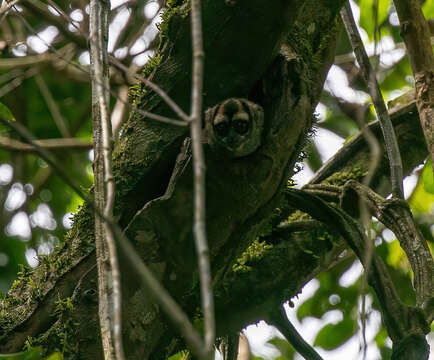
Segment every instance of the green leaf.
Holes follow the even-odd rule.
[[[281,355],[278,359],[283,360],[292,359],[294,354],[295,354],[295,351],[291,345],[287,340],[275,337],[268,342],[273,345],[280,351]]]
[[[368,35],[370,40],[372,40],[374,36],[374,27],[375,23],[374,20],[375,12],[374,14],[375,7],[374,9],[375,3],[371,0],[360,0],[359,4],[361,16],[360,17],[360,26],[364,28]],[[390,0],[378,0],[377,26],[379,26],[387,19],[388,13],[388,9],[390,5]]]
[[[425,17],[427,19],[434,17],[434,1],[425,1],[424,5],[422,6],[422,10]]]
[[[17,353],[9,354],[0,354],[0,359],[5,360],[40,360],[42,357],[42,353],[43,351],[41,347],[36,347],[26,351]],[[55,359],[51,359],[49,360],[53,360]]]
[[[0,116],[10,121],[14,121],[16,120],[14,116],[7,106],[0,102]]]
[[[428,161],[427,161],[418,182],[409,199],[408,202],[413,213],[414,214],[425,214],[430,212],[432,207],[434,203],[434,192],[430,192],[432,182],[429,178],[429,176],[432,176],[431,166],[428,170]],[[430,171],[431,175],[427,172]]]
[[[347,318],[336,324],[328,324],[322,328],[315,338],[314,346],[319,346],[326,350],[332,350],[338,347],[347,341],[353,336],[355,332],[355,328],[354,323],[351,319]]]
[[[424,167],[422,174],[423,183],[425,191],[431,194],[434,194],[434,181],[432,165],[431,159],[428,159]]]

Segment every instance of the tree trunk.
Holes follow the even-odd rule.
[[[313,0],[238,1],[231,7],[229,1],[203,0],[203,13],[205,54],[204,104],[207,108],[231,97],[246,98],[263,106],[265,117],[264,133],[260,147],[250,156],[232,159],[205,146],[207,170],[207,224],[216,306],[217,331],[220,336],[237,332],[250,323],[267,317],[268,311],[294,295],[323,265],[323,260],[331,261],[343,246],[342,242],[319,244],[307,235],[303,240],[321,260],[305,252],[298,243],[283,241],[273,247],[253,242],[259,235],[270,230],[282,200],[281,194],[307,139],[317,101],[334,54],[334,40],[340,27],[339,10],[343,1]],[[192,177],[190,163],[169,186],[177,155],[188,133],[187,128],[158,123],[133,113],[123,128],[116,145],[113,163],[117,190],[116,213],[120,224],[142,258],[195,322],[201,322],[197,265],[192,232]],[[102,359],[97,308],[97,287],[93,231],[93,215],[87,203],[74,217],[74,224],[62,248],[43,260],[38,268],[24,272],[3,301],[0,314],[0,353],[19,351],[27,341],[31,345],[41,344],[48,353],[58,349],[63,351],[66,359]],[[186,346],[177,331],[153,300],[130,264],[121,260],[123,295],[123,325],[125,351],[129,359],[163,359]],[[144,69],[144,74],[164,89],[184,110],[188,110],[190,86],[191,48],[188,9],[181,1],[173,1],[161,26],[162,43],[155,57]],[[169,109],[152,91],[137,84],[130,91],[134,104],[147,111],[173,117]],[[408,169],[426,153],[413,140],[409,140],[415,150],[404,158]],[[401,120],[404,135],[411,126],[413,133],[417,122]],[[339,171],[350,173],[343,161],[327,177]],[[359,166],[366,165],[366,155],[360,155]],[[384,173],[377,176],[377,185],[383,184]],[[247,265],[238,260],[243,256],[250,258]]]

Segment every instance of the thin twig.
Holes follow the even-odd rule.
[[[112,219],[115,193],[115,186],[111,166],[111,127],[109,115],[109,73],[107,47],[108,31],[108,21],[109,3],[102,0],[90,0],[90,48],[92,91],[92,116],[94,147],[95,154],[94,169],[95,184],[94,189],[95,205],[104,215],[105,219]],[[95,215],[95,234],[97,269],[98,267],[99,313],[104,359],[109,360],[121,360],[125,359],[122,340],[121,291],[120,275],[114,235],[109,223]]]
[[[11,91],[20,86],[25,79],[30,78],[34,76],[39,73],[40,69],[36,67],[32,67],[16,77],[12,80],[0,88],[0,98],[4,96]]]
[[[73,27],[84,37],[82,38],[88,39],[88,35],[84,33],[82,29],[78,26],[76,24],[71,18],[71,17],[62,10],[55,2],[51,0],[47,0],[47,3],[61,16]]]
[[[124,102],[127,107],[132,111],[138,113],[146,118],[147,118],[171,125],[182,126],[188,126],[188,122],[170,118],[148,112],[133,106],[127,102]],[[43,42],[45,46],[52,50],[54,54],[67,63],[87,75],[89,75],[88,71],[76,63],[64,58],[64,57],[52,44],[48,43],[42,38],[39,35],[35,30],[19,12],[18,14],[25,25],[29,30]],[[118,99],[119,101],[123,101],[118,98],[116,93],[113,90],[109,89],[111,95]]]
[[[375,255],[374,243],[371,237],[370,224],[370,215],[364,198],[361,198],[359,202],[360,216],[366,235],[364,236],[365,244],[363,258],[363,264],[365,268],[365,273],[366,275],[361,283],[360,291],[360,295],[362,299],[362,308],[360,316],[361,317],[363,344],[363,359],[365,359],[367,351],[366,328],[366,292],[368,277],[367,279],[367,274],[369,274],[372,260]],[[363,135],[369,148],[371,159],[366,175],[363,179],[363,185],[369,187],[375,174],[376,170],[380,164],[381,156],[381,150],[379,142],[371,130],[361,118],[357,118]]]
[[[71,136],[71,135],[65,120],[62,115],[57,104],[52,95],[46,83],[41,75],[37,74],[35,77],[36,82],[43,96],[45,101],[56,124],[56,125],[62,136],[66,138]]]
[[[33,142],[42,148],[50,150],[88,150],[92,148],[92,143],[84,141],[78,138],[61,138],[59,139],[44,139],[36,140]],[[8,137],[0,136],[0,148],[10,151],[14,151],[32,153],[36,152],[34,146]]]
[[[366,83],[378,117],[383,134],[385,145],[389,160],[391,177],[392,191],[393,196],[399,198],[403,198],[402,178],[402,164],[398,146],[392,124],[380,90],[377,82],[375,73],[371,65],[353,17],[349,1],[346,1],[341,11],[341,16],[357,59],[359,63],[363,77]],[[366,270],[364,274],[369,274],[370,268],[374,253],[374,246],[371,238],[370,225],[370,215],[366,204],[365,199],[361,198],[359,203],[362,222],[366,231],[365,242],[366,240],[363,264]],[[365,186],[369,186],[380,160],[381,153],[379,143],[373,134],[366,125],[364,121],[360,121],[362,130],[371,151],[372,159],[368,173],[363,181]],[[360,294],[362,301],[361,317],[363,344],[363,359],[365,359],[367,350],[366,329],[366,320],[365,305],[366,297],[367,277],[365,276],[360,289]]]
[[[203,72],[204,53],[203,46],[201,14],[201,7],[200,0],[191,0],[191,23],[193,62],[192,67],[193,71],[192,78],[191,113],[191,133],[194,164],[194,232],[196,247],[199,259],[200,282],[201,286],[202,306],[204,315],[205,339],[205,347],[206,359],[211,359],[213,355],[213,347],[215,336],[214,304],[211,279],[211,273],[206,231],[205,182],[205,163],[202,144],[202,121],[201,116],[202,112]]]
[[[18,122],[9,121],[9,120],[0,115],[0,123],[1,123],[13,130],[22,137],[25,141],[33,147],[35,152],[53,168],[61,179],[67,184],[76,192],[79,197],[86,201],[89,201],[89,199],[84,193],[81,189],[80,186],[71,181],[70,176],[66,170],[61,166],[57,163],[55,159],[46,148],[42,147],[38,144],[38,140],[28,131],[28,129]]]
[[[144,11],[144,6],[146,6],[146,2],[141,2],[137,1],[137,2],[133,4],[127,8],[129,12],[127,21],[120,31],[113,44],[113,52],[118,48],[121,43],[128,48],[128,45],[122,42],[125,33],[134,32],[134,27],[139,26],[140,28],[149,26],[149,21],[145,20]],[[115,16],[119,15],[125,8],[122,8],[118,10],[120,11],[114,10],[111,11],[112,15]]]
[[[132,4],[134,4],[138,2],[138,0],[128,0],[116,6],[111,9],[112,13],[113,11],[117,11],[123,8],[129,7]]]
[[[10,58],[0,58],[0,69],[16,69],[20,67],[26,67],[31,66],[40,65],[46,62],[52,62],[52,55],[45,53],[37,55],[30,55],[22,57]]]
[[[68,28],[62,18],[51,13],[48,8],[44,6],[45,4],[37,2],[36,0],[21,0],[22,6],[29,10],[35,17],[41,18],[53,25],[57,27],[60,32],[68,39],[76,43],[79,47],[83,49],[87,49],[87,39],[81,35],[72,32],[68,30]]]
[[[402,177],[403,177],[402,163],[398,145],[392,124],[389,117],[387,109],[385,104],[373,69],[371,65],[353,17],[349,2],[347,1],[341,11],[341,16],[348,34],[358,62],[360,66],[363,77],[366,83],[374,105],[375,110],[379,119],[385,142],[385,147],[389,160],[391,177],[392,191],[393,196],[403,199]]]
[[[354,62],[355,58],[355,56],[353,52],[344,54],[338,55],[336,55],[333,62],[335,65],[339,65],[351,62]],[[399,43],[395,43],[394,48],[389,50],[383,51],[382,50],[381,54],[390,54],[397,50],[398,49],[405,49],[405,43],[403,42],[397,42]],[[431,29],[431,45],[433,45],[434,47],[434,31],[433,33],[434,28],[434,26],[432,31]],[[369,56],[372,57],[373,55]]]
[[[286,234],[290,234],[296,232],[311,232],[314,230],[323,230],[327,227],[324,224],[316,220],[311,219],[309,220],[302,220],[296,221],[284,222],[278,225],[274,231],[279,234],[284,236]]]
[[[170,98],[166,92],[157,85],[144,77],[135,73],[134,77],[139,81],[143,83],[150,88],[161,97],[161,98],[177,115],[181,119],[189,123],[190,119],[186,113],[177,105],[175,101]],[[113,56],[108,56],[111,63],[127,74],[129,73],[129,69],[123,64]]]
[[[420,2],[416,0],[394,0],[395,6],[401,26],[401,34],[404,39],[406,46],[415,81],[416,97],[416,102],[422,127],[425,137],[433,165],[434,163],[434,58],[430,38],[430,29],[421,10]]]
[[[22,75],[24,71],[23,70],[18,68],[19,69],[14,69],[5,73],[1,75],[0,76],[0,84],[7,82],[13,79]]]
[[[0,8],[0,24],[1,24],[6,16],[8,11],[21,0],[14,0],[8,1],[4,0]]]

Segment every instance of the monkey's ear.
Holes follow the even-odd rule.
[[[211,108],[208,108],[205,112],[205,134],[204,134],[206,139],[209,139],[213,132],[213,120],[219,108],[220,104],[218,104]]]

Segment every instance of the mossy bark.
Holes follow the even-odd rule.
[[[223,335],[235,332],[250,322],[267,317],[268,310],[297,293],[303,284],[317,272],[323,262],[331,259],[338,245],[328,242],[317,243],[308,236],[304,238],[315,256],[304,252],[305,245],[285,241],[251,254],[248,271],[234,271],[234,265],[245,250],[270,224],[270,219],[280,205],[281,193],[292,173],[312,122],[312,114],[332,59],[341,1],[321,0],[240,0],[233,6],[228,6],[225,1],[203,0],[204,39],[206,59],[204,91],[204,103],[207,108],[229,97],[244,97],[261,104],[265,114],[265,133],[262,144],[254,154],[240,159],[229,159],[206,148],[207,176],[207,222],[216,304],[218,334]],[[164,196],[182,141],[188,134],[187,129],[154,122],[133,113],[123,128],[115,149],[113,166],[117,185],[116,214],[121,225],[143,259],[192,318],[200,319],[197,265],[192,234],[192,172],[188,166],[178,180],[173,192]],[[34,345],[41,344],[48,353],[60,348],[68,359],[100,359],[102,355],[98,327],[95,258],[93,235],[93,215],[86,203],[75,216],[73,228],[65,240],[64,246],[43,261],[37,269],[24,273],[4,300],[0,309],[0,352],[19,351],[26,343]],[[182,340],[146,290],[130,265],[121,259],[123,292],[124,336],[125,349],[129,359],[162,359],[184,347]],[[162,27],[162,41],[156,57],[145,73],[166,91],[187,112],[190,99],[191,54],[188,5],[173,0]],[[136,85],[131,91],[134,103],[145,110],[163,115],[174,116],[165,104],[151,91]],[[74,307],[56,311],[59,301],[70,298]]]

